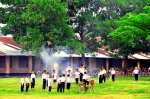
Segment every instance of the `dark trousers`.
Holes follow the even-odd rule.
[[[60,91],[60,92],[64,92],[65,86],[65,82],[61,82]]]
[[[43,88],[45,91],[46,85],[46,79],[43,79]]]
[[[46,85],[48,88],[48,80],[46,80]]]
[[[58,83],[57,90],[57,92],[59,92],[61,87],[61,84]]]
[[[84,81],[83,80],[83,75],[84,74],[80,73],[80,82]]]
[[[26,86],[26,92],[28,92],[29,87],[29,83],[27,83]]]
[[[106,75],[104,73],[103,78],[105,84],[106,81]]]
[[[138,81],[138,74],[135,74],[135,80]]]
[[[112,74],[112,81],[115,81],[115,74]]]
[[[49,92],[51,92],[51,88],[53,87],[49,86],[48,89]]]
[[[32,78],[31,87],[31,89],[35,87],[35,78]]]
[[[103,77],[103,75],[100,75],[99,78],[99,84],[102,83]]]
[[[84,79],[83,78],[83,82],[85,85],[89,85],[89,81],[88,81]]]
[[[76,84],[78,84],[78,79],[80,78],[75,78]]]
[[[24,90],[24,84],[21,84],[21,88],[20,89],[22,93]]]
[[[67,83],[66,85],[67,89],[70,89],[71,83]]]

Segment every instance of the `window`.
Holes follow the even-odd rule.
[[[5,57],[3,56],[1,57],[0,58],[0,68],[5,68]]]
[[[26,56],[22,56],[18,57],[18,63],[19,67],[23,68],[28,67],[28,57]]]

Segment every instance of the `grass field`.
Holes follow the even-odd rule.
[[[46,90],[42,90],[42,82],[41,78],[38,78],[36,81],[35,89],[33,90],[29,89],[29,91],[27,95],[25,92],[20,92],[20,78],[0,78],[0,99],[49,99],[47,98],[52,99],[150,99],[150,76],[146,76],[148,77],[139,77],[139,81],[138,82],[134,81],[134,78],[132,77],[116,77],[116,81],[115,82],[111,82],[108,77],[106,80],[106,83],[104,84],[98,84],[98,80],[99,79],[95,78],[94,79],[95,92],[92,91],[91,86],[87,92],[80,94],[77,90],[77,86],[74,81],[74,79],[71,81],[73,81],[71,87],[70,92],[59,93],[56,91],[56,87],[58,86],[53,86],[52,91],[53,92],[49,92]]]

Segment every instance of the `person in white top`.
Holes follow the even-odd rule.
[[[52,76],[54,85],[56,85],[57,79],[57,74],[55,70],[53,70]]]
[[[66,80],[67,85],[66,83],[67,91],[71,90],[70,89],[71,83],[71,78],[69,74],[68,73]]]
[[[26,85],[26,94],[28,92],[29,86],[29,75],[27,75],[25,79]]]
[[[101,68],[100,67],[100,71],[98,72],[99,84],[101,84],[103,79],[103,72]]]
[[[21,86],[20,87],[21,92],[25,91],[24,90],[24,76],[22,76],[20,82]]]
[[[59,92],[61,87],[61,77],[63,76],[59,75],[59,77],[57,79],[58,84],[57,88],[57,92]]]
[[[115,79],[115,73],[116,73],[114,68],[112,68],[111,73],[112,77],[111,75],[111,78],[114,83]]]
[[[80,73],[78,69],[77,68],[75,74],[75,78],[76,84],[78,84],[79,76],[80,78]]]
[[[133,72],[134,76],[135,76],[135,80],[138,81],[138,75],[139,71],[137,67],[136,66]]]
[[[34,71],[32,71],[31,78],[31,89],[34,89],[35,85],[36,76],[35,75]]]
[[[65,85],[66,79],[64,74],[61,78],[61,79],[60,83],[61,81],[60,92],[64,92],[65,88]]]
[[[148,69],[149,74],[150,76],[150,66]]]
[[[51,88],[52,84],[52,76],[49,76],[48,81],[48,91],[51,92],[52,86]]]
[[[88,73],[87,72],[87,70],[85,66],[84,68],[84,72]]]
[[[46,81],[47,77],[46,70],[44,70],[44,73],[42,75],[43,86],[43,90],[47,89],[46,88]]]
[[[80,75],[80,82],[84,81],[83,80],[84,69],[84,65],[82,63],[79,69]]]
[[[83,83],[86,85],[90,84],[89,83],[88,79],[91,78],[86,74],[88,73],[84,72],[83,79]]]
[[[68,66],[66,69],[66,74],[71,74],[72,74],[72,70],[71,66]],[[71,76],[72,75],[70,75],[70,76]]]
[[[106,81],[106,71],[104,67],[102,67],[103,76],[104,84]]]

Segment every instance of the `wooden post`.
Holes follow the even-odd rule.
[[[139,70],[140,68],[140,60],[137,60],[137,66]]]
[[[28,66],[29,70],[28,72],[31,73],[32,69],[32,56],[29,56],[29,61],[28,62],[29,68]]]
[[[92,67],[91,58],[89,56],[89,69],[93,68]]]
[[[10,56],[6,56],[6,61],[5,59],[6,65],[5,64],[6,68],[5,73],[8,74],[10,73]]]
[[[122,69],[124,69],[125,59],[122,59]]]
[[[109,72],[109,59],[107,57],[106,62],[106,72]]]
[[[73,57],[70,57],[70,65],[74,72],[73,63]]]

